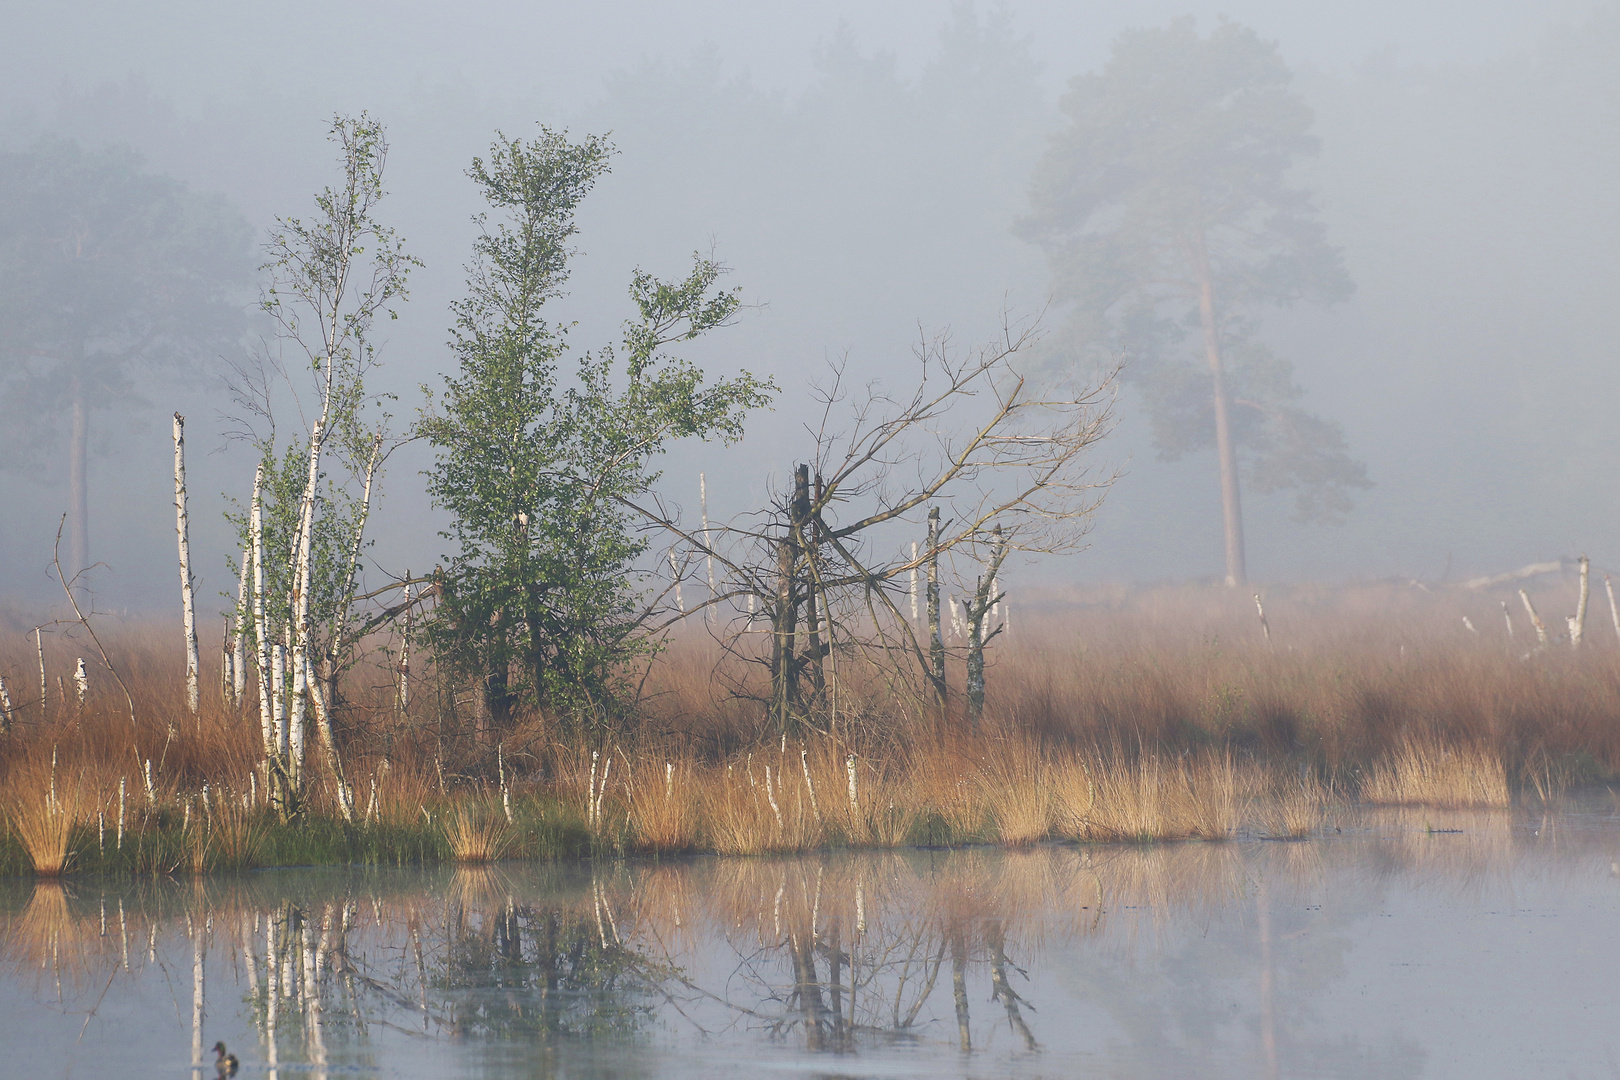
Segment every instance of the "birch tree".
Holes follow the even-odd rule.
[[[175,496],[176,524],[186,662],[187,703],[190,711],[195,717],[199,709],[199,656],[190,557],[184,455],[184,417],[177,412],[173,414],[173,438],[175,454]]]
[[[296,815],[302,804],[306,730],[310,714],[344,816],[353,816],[353,802],[332,725],[337,674],[360,634],[349,623],[359,579],[360,558],[375,480],[388,442],[381,402],[365,385],[376,362],[374,332],[378,320],[394,319],[412,268],[420,265],[393,230],[375,220],[388,150],[383,126],[363,113],[357,118],[335,117],[328,137],[339,148],[340,183],[317,194],[311,218],[279,218],[267,244],[269,284],[261,305],[277,329],[278,353],[238,381],[237,399],[260,456],[251,509],[238,523],[254,560],[252,624],[256,642],[267,779],[284,816]],[[276,416],[289,409],[310,417],[307,430],[278,438]],[[278,389],[293,403],[278,411]],[[238,625],[247,625],[247,611],[238,611]]]

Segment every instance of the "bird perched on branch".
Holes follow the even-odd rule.
[[[236,1056],[228,1052],[221,1040],[214,1045],[213,1050],[216,1055],[216,1066],[217,1076],[223,1080],[236,1076],[239,1066],[239,1062]]]

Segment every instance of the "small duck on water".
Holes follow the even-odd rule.
[[[236,1056],[228,1052],[222,1041],[216,1043],[213,1050],[216,1055],[216,1066],[217,1076],[222,1080],[227,1080],[236,1076],[239,1066],[239,1062]]]

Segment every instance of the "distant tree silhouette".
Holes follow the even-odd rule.
[[[1346,489],[1369,486],[1364,466],[1350,458],[1338,425],[1302,411],[1290,363],[1272,354],[1256,337],[1258,310],[1302,301],[1335,302],[1354,290],[1337,249],[1327,243],[1309,194],[1288,182],[1292,163],[1316,152],[1311,112],[1289,86],[1292,76],[1272,43],[1263,42],[1253,31],[1224,20],[1203,38],[1190,18],[1121,35],[1104,70],[1075,78],[1060,105],[1069,125],[1055,135],[1033,178],[1030,215],[1020,224],[1023,234],[1046,249],[1056,298],[1073,306],[1065,353],[1095,350],[1125,355],[1127,377],[1142,387],[1161,454],[1168,459],[1214,445],[1220,465],[1228,585],[1244,582],[1246,569],[1239,487],[1239,454],[1258,490],[1297,489],[1300,518],[1334,519],[1351,507]],[[1198,334],[1195,353],[1178,348],[1193,331]]]
[[[64,414],[72,420],[68,431],[70,574],[89,565],[87,474],[91,418],[93,413],[144,404],[143,392],[163,373],[178,373],[207,356],[235,348],[245,327],[245,288],[253,277],[252,229],[223,198],[192,193],[177,180],[145,172],[139,155],[122,147],[87,152],[75,142],[47,136],[26,150],[0,152],[0,403],[7,466],[36,468],[59,452]]]

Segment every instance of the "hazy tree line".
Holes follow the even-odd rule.
[[[1380,59],[1350,73],[1299,72],[1291,87],[1314,117],[1305,132],[1321,152],[1299,154],[1285,186],[1318,193],[1318,217],[1358,292],[1325,315],[1298,309],[1243,323],[1238,362],[1254,385],[1235,396],[1345,425],[1343,453],[1316,458],[1324,498],[1304,508],[1332,511],[1360,478],[1341,466],[1364,457],[1379,484],[1345,529],[1311,532],[1313,547],[1342,554],[1378,534],[1424,546],[1462,531],[1504,537],[1495,544],[1537,542],[1550,520],[1594,532],[1608,512],[1577,494],[1603,465],[1602,393],[1568,395],[1569,378],[1604,386],[1597,307],[1613,282],[1593,238],[1612,228],[1601,195],[1613,167],[1613,16],[1602,16],[1490,66],[1433,71]],[[624,155],[583,225],[615,219],[624,229],[598,228],[589,247],[610,260],[633,246],[686,251],[712,233],[752,296],[770,303],[706,349],[777,378],[850,345],[857,363],[890,374],[873,352],[900,354],[908,325],[987,324],[1009,283],[1028,309],[1053,294],[1051,349],[1081,314],[1038,248],[1013,234],[1017,221],[1041,217],[1030,187],[1051,135],[1074,128],[1049,86],[1013,26],[962,14],[945,28],[936,58],[912,79],[841,31],[819,48],[817,82],[800,96],[772,94],[726,74],[721,56],[639,65],[610,78],[598,103],[574,119],[579,130],[611,130]],[[1098,564],[1123,566],[1109,540],[1128,533],[1142,572],[1213,571],[1221,505],[1193,370],[1202,332],[1166,319],[1176,348],[1133,358],[1114,458],[1132,462],[1099,533]],[[401,386],[426,379],[442,335],[423,309],[443,311],[461,255],[422,224],[427,272],[391,343]],[[176,159],[177,121],[128,92],[91,94],[64,112],[65,132],[113,129]],[[1278,545],[1300,534],[1280,519],[1299,507],[1289,499],[1246,504],[1263,576],[1284,557]],[[416,102],[391,121],[427,145],[478,108],[452,99]],[[59,411],[6,458],[67,473],[69,425]],[[1276,477],[1277,430],[1259,430],[1247,466],[1255,496]],[[1388,430],[1398,432],[1402,458],[1422,457],[1421,483],[1390,470]],[[22,409],[30,397],[9,386],[6,400],[32,420],[51,418],[51,408]],[[1530,501],[1511,512],[1490,496],[1505,484]],[[722,491],[758,482],[721,463]],[[9,147],[28,146],[29,124],[13,119]],[[455,182],[453,168],[420,190],[437,194]],[[110,518],[138,520],[109,492]],[[791,457],[772,423],[770,457]],[[1153,458],[1197,451],[1175,470]],[[1260,419],[1262,411],[1240,405],[1236,425]],[[397,203],[406,221],[413,213],[402,185]],[[1423,495],[1431,486],[1447,492],[1439,507]],[[162,522],[147,527],[156,554]],[[49,531],[13,518],[12,530]],[[421,506],[398,484],[401,506]]]

